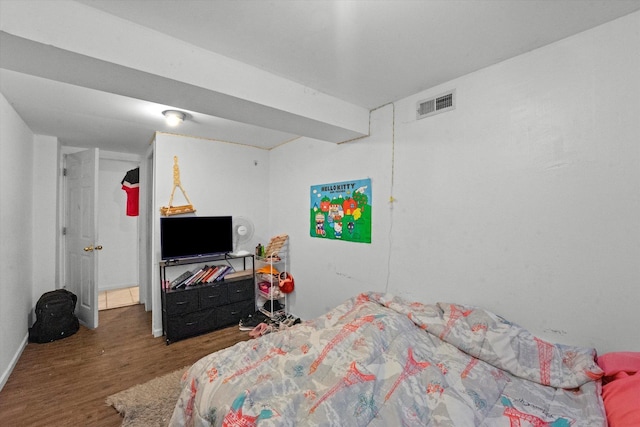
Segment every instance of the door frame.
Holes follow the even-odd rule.
[[[153,285],[155,283],[155,277],[153,273],[153,223],[154,217],[151,213],[153,204],[153,197],[155,185],[153,178],[154,174],[154,149],[151,145],[140,163],[140,181],[146,185],[141,185],[140,192],[140,220],[138,229],[140,238],[140,243],[139,282],[147,284],[144,292],[140,291],[141,304],[144,301],[145,307],[145,311],[153,311]],[[154,334],[153,325],[152,323],[152,334]],[[142,300],[144,293],[144,300]]]

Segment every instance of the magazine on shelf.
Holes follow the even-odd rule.
[[[220,281],[224,279],[227,275],[233,271],[233,268],[230,266],[225,266],[225,269],[217,276],[216,281]]]
[[[209,283],[209,281],[210,277],[214,274],[218,267],[216,266],[211,266],[206,273],[200,280],[200,283]]]
[[[249,277],[253,275],[253,270],[249,269],[245,269],[247,270],[243,270],[232,272],[230,272],[225,275],[225,278],[228,279],[244,277]]]
[[[208,267],[206,264],[205,266],[199,269],[192,277],[187,280],[186,285],[187,286],[191,286],[195,285],[198,278],[202,276],[202,275]]]
[[[225,265],[219,265],[216,271],[211,277],[209,281],[209,283],[216,281],[217,281],[221,274],[228,268],[230,268],[229,266]]]

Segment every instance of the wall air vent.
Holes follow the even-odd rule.
[[[417,119],[421,119],[430,116],[455,109],[455,89],[430,99],[422,100],[417,103]]]

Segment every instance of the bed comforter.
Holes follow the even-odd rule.
[[[490,312],[475,307],[441,303],[430,305],[408,302],[388,294],[366,293],[350,299],[319,318],[208,355],[193,365],[183,376],[183,388],[170,422],[172,426],[530,426],[606,426],[600,390],[601,369],[595,364],[595,350],[554,344],[541,340],[522,328]]]

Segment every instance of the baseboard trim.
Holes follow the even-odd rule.
[[[28,332],[24,338],[21,344],[11,360],[10,364],[0,378],[0,391],[3,389],[18,361],[27,345],[28,341]]]

